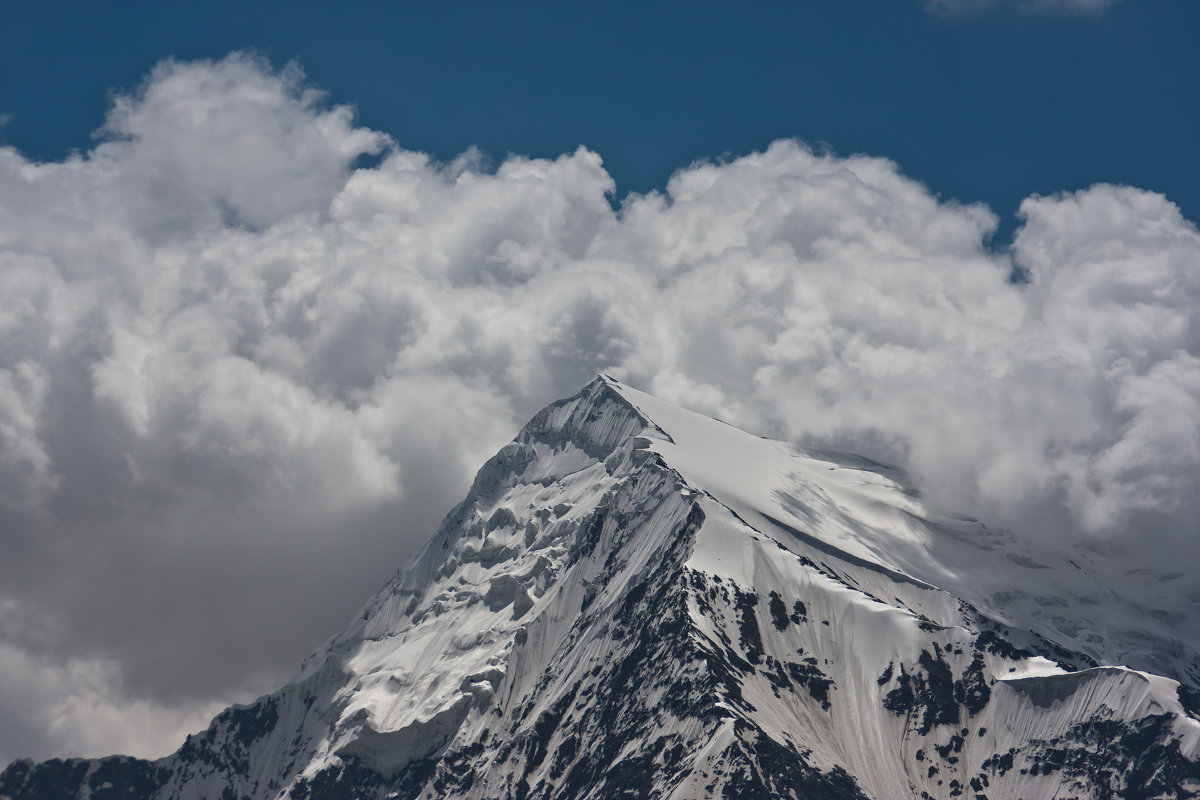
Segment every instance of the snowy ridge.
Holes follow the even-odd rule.
[[[783,443],[753,437],[720,422],[680,409],[629,387],[621,387],[622,395],[673,434],[674,442],[661,445],[663,456],[690,480],[709,491],[754,526],[787,543],[799,534],[821,542],[825,553],[842,552],[842,563],[857,559],[940,588],[996,620],[1032,630],[1096,663],[1122,663],[1200,685],[1200,608],[1195,600],[1170,589],[1170,575],[1160,581],[1130,580],[1129,562],[1083,548],[1066,553],[1036,546],[975,522],[936,518],[927,513],[896,471],[855,457],[801,453]],[[779,527],[792,533],[780,538]]]
[[[1125,579],[1099,554],[1037,552],[979,524],[931,518],[895,472],[855,457],[800,452],[672,406],[601,375],[575,396],[546,407],[481,469],[470,491],[420,553],[278,692],[224,712],[172,756],[152,763],[125,758],[15,763],[0,776],[0,798],[529,798],[1200,797],[1200,729],[1196,613]]]

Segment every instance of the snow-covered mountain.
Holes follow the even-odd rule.
[[[14,763],[0,777],[0,797],[19,798],[545,798],[1131,798],[1200,796],[1200,598],[1175,597],[1169,575],[1151,581],[1097,551],[1045,552],[972,521],[933,518],[893,469],[855,457],[801,452],[680,409],[602,376],[573,397],[547,407],[481,469],[469,493],[416,558],[278,692],[224,712],[174,754],[154,762],[125,758]]]

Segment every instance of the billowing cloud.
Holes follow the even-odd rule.
[[[0,148],[0,584],[0,757],[168,751],[211,707],[274,686],[403,562],[465,490],[474,469],[538,409],[604,370],[666,398],[762,433],[903,463],[933,508],[973,515],[1023,535],[1128,548],[1141,559],[1194,563],[1200,480],[1200,233],[1164,196],[1109,184],[1025,202],[1011,251],[988,247],[998,220],[987,207],[943,202],[885,158],[820,154],[789,140],[726,163],[698,163],[676,173],[662,192],[630,196],[613,208],[614,186],[598,155],[583,148],[550,161],[512,157],[492,170],[473,152],[443,164],[356,125],[348,108],[328,105],[293,68],[282,72],[237,54],[219,62],[163,63],[137,93],[116,98],[96,148],[58,163],[33,164],[12,148]],[[131,718],[152,720],[154,735],[141,736]]]

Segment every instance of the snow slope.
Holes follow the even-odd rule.
[[[1069,553],[1028,542],[975,521],[934,517],[925,511],[897,470],[850,455],[802,453],[783,443],[754,437],[715,420],[672,406],[633,388],[617,385],[622,396],[669,433],[674,441],[654,446],[675,469],[768,535],[788,541],[788,529],[819,533],[819,540],[849,557],[862,559],[938,587],[994,619],[1029,628],[1098,663],[1122,663],[1200,685],[1200,597],[1187,597],[1170,583],[1181,574],[1150,576],[1124,559],[1080,546]]]
[[[310,798],[911,797],[1200,797],[1200,731],[1196,612],[1166,586],[1152,589],[1099,552],[1039,552],[979,523],[931,518],[896,471],[855,457],[801,452],[672,406],[601,375],[575,396],[547,407],[482,468],[469,493],[416,558],[278,692],[227,711],[170,757],[154,762],[120,759],[17,762],[0,775],[0,798]]]

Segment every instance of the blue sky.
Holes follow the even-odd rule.
[[[1,136],[32,159],[57,160],[70,148],[87,149],[103,119],[110,90],[134,88],[160,58],[221,57],[234,49],[255,48],[278,66],[295,59],[334,102],[355,104],[363,125],[389,133],[402,145],[448,160],[473,144],[498,161],[509,153],[552,157],[583,144],[601,154],[621,193],[661,188],[672,171],[696,160],[757,151],[778,137],[794,137],[844,155],[859,152],[889,157],[940,196],[988,203],[1002,217],[1002,238],[1011,229],[1016,206],[1027,194],[1079,189],[1096,182],[1125,183],[1165,193],[1192,220],[1200,214],[1200,4],[1184,0],[1125,0],[1086,14],[1056,8],[1040,11],[1011,0],[969,13],[933,12],[919,0],[806,2],[802,3],[459,3],[7,3],[0,33],[0,112],[10,116]]]

